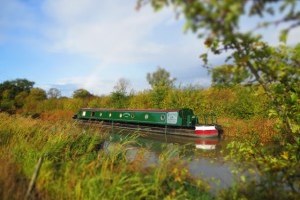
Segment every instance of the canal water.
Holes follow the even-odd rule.
[[[208,138],[204,139],[202,138],[182,137],[165,134],[136,132],[139,136],[137,139],[138,146],[131,146],[127,151],[126,155],[128,160],[133,161],[141,148],[148,150],[146,154],[144,154],[146,162],[145,163],[145,167],[152,165],[158,164],[159,160],[159,156],[165,148],[161,147],[171,147],[174,145],[178,145],[183,146],[185,150],[183,154],[180,155],[187,167],[191,175],[195,178],[200,178],[206,180],[210,184],[212,192],[216,192],[221,189],[231,186],[234,182],[234,176],[232,172],[234,165],[229,162],[224,160],[223,156],[222,149],[225,148],[226,142],[222,137],[218,138]],[[117,138],[121,138],[133,133],[127,133],[123,131],[114,131],[110,137],[115,139],[115,141],[111,140],[106,142],[105,148],[109,149],[109,147],[119,140]]]

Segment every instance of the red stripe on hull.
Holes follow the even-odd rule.
[[[195,134],[200,136],[207,137],[213,137],[218,136],[218,130],[195,130]]]

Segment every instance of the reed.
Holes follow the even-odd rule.
[[[164,146],[163,152],[160,156],[158,162],[153,165],[144,165],[147,161],[147,150],[140,147],[134,159],[128,159],[128,151],[138,145],[135,136],[128,136],[117,141],[107,132],[90,127],[81,127],[73,122],[58,122],[38,120],[16,116],[9,116],[5,114],[0,114],[0,160],[6,160],[9,164],[5,167],[14,166],[11,171],[9,177],[22,177],[23,182],[19,182],[14,178],[10,178],[5,185],[2,180],[7,179],[5,169],[0,171],[0,185],[3,190],[0,192],[2,199],[15,199],[25,192],[24,185],[28,185],[39,157],[43,156],[44,160],[31,198],[36,199],[150,199],[193,199],[198,198],[211,199],[206,182],[192,179],[184,163],[181,162],[178,145]],[[18,194],[12,190],[6,190],[10,185],[14,185],[14,190],[19,190]]]

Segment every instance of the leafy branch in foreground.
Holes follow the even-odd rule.
[[[300,61],[298,56],[300,47],[290,48],[283,46],[275,48],[262,41],[261,35],[256,34],[251,30],[247,31],[241,30],[241,17],[247,16],[250,17],[258,17],[263,21],[265,16],[270,16],[277,19],[273,21],[266,21],[255,24],[254,30],[265,27],[275,25],[284,25],[289,28],[282,28],[279,39],[285,44],[288,32],[292,29],[300,26],[300,13],[298,3],[300,2],[295,0],[271,1],[249,1],[245,0],[241,1],[229,0],[222,1],[214,0],[209,1],[187,0],[138,0],[138,8],[148,3],[150,3],[154,9],[159,10],[167,6],[173,6],[177,15],[183,15],[186,21],[185,29],[193,31],[200,37],[205,39],[205,44],[211,52],[216,55],[226,52],[230,54],[225,61],[230,60],[236,65],[247,70],[262,87],[271,100],[273,107],[270,113],[278,116],[281,121],[281,132],[284,133],[289,141],[293,141],[300,135],[299,97],[300,93],[298,88],[300,73]],[[200,55],[206,66],[208,63],[208,54],[207,53]]]

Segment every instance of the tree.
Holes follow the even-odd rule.
[[[147,77],[146,75],[147,80],[153,89],[151,93],[151,101],[153,105],[154,108],[164,108],[164,101],[170,89],[174,87],[174,83],[176,79],[177,78],[171,78],[170,73],[164,69],[160,67],[158,67],[156,71],[152,73],[147,73]]]
[[[17,90],[17,93],[24,91],[28,92],[33,88],[34,82],[32,81],[30,81],[26,79],[15,79],[17,80],[13,80],[12,83],[12,84],[16,86]]]
[[[174,87],[174,83],[176,79],[177,78],[172,78],[170,77],[170,73],[164,69],[160,67],[158,67],[156,71],[152,73],[147,73],[147,75],[146,77],[148,82],[151,86],[153,88],[161,86],[170,88],[173,87]]]
[[[39,88],[32,88],[29,94],[24,101],[24,103],[23,107],[24,111],[28,114],[37,114],[41,112],[41,111],[39,108],[40,102],[47,99],[46,93],[43,89]],[[18,98],[20,98],[19,96]]]
[[[209,1],[185,0],[138,0],[138,7],[149,2],[157,10],[169,5],[173,5],[178,15],[183,15],[186,20],[185,29],[192,31],[204,40],[205,45],[209,48],[212,54],[218,55],[225,52],[229,54],[226,61],[230,60],[236,65],[241,67],[250,72],[257,82],[261,85],[273,104],[272,113],[276,114],[281,120],[283,125],[281,128],[289,140],[295,141],[300,132],[299,120],[298,115],[293,115],[295,110],[299,110],[299,90],[293,84],[299,80],[299,60],[294,57],[294,63],[298,63],[298,65],[293,65],[294,69],[286,67],[293,60],[284,60],[291,56],[286,54],[286,47],[275,48],[262,41],[261,36],[251,31],[240,30],[241,16],[260,17],[262,20],[264,16],[276,16],[274,21],[262,21],[255,26],[253,30],[264,27],[283,24],[279,40],[285,44],[288,32],[294,28],[300,26],[300,14],[298,1],[292,0],[263,1],[259,0],[253,1],[243,1],[229,0],[221,1],[213,0]],[[278,79],[281,74],[288,74],[292,76],[292,81],[285,79]],[[200,56],[206,65],[208,64],[208,53],[205,53]],[[285,95],[278,98],[279,91],[284,91]],[[280,66],[273,62],[278,60],[281,62]],[[286,106],[281,103],[292,103],[293,105]]]
[[[30,94],[26,91],[22,91],[24,92],[20,92],[17,96],[16,94],[15,101],[15,106],[18,108],[22,108],[25,102],[25,100],[28,96]]]
[[[46,99],[47,97],[46,93],[43,89],[39,88],[32,88],[30,91],[28,98],[32,101],[41,101]]]
[[[59,89],[55,88],[50,88],[47,93],[48,98],[53,99],[57,99],[57,98],[61,97],[61,93]]]
[[[127,91],[129,86],[130,86],[130,81],[124,78],[120,78],[114,87],[114,91],[115,90],[114,92],[117,92],[123,94],[123,95],[127,95]]]
[[[121,79],[120,78],[114,87],[114,90],[111,95],[111,100],[113,105],[112,106],[116,108],[126,108],[128,104],[128,99],[129,97],[127,93],[128,88],[130,84],[130,81],[126,79],[122,78]]]
[[[1,99],[4,98],[12,100],[20,93],[24,91],[28,93],[33,88],[34,82],[30,81],[29,81],[26,79],[17,79],[10,81],[6,81],[0,84],[0,97]]]
[[[250,77],[250,73],[244,68],[238,66],[232,65],[223,65],[221,66],[215,67],[211,69],[212,79],[212,86],[225,87],[233,86],[247,81]]]
[[[93,96],[90,92],[85,89],[78,89],[74,91],[72,96],[74,97],[72,98],[82,98],[80,99],[88,98]]]
[[[17,79],[10,81],[6,81],[2,83],[0,83],[0,101],[1,99],[0,105],[0,109],[7,112],[14,113],[16,108],[20,108],[23,106],[25,98],[27,97],[31,89],[33,88],[34,82],[30,81],[26,79]]]

